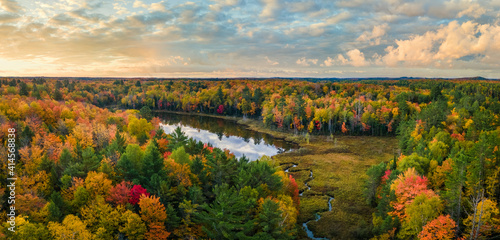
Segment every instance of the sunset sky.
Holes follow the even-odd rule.
[[[500,0],[486,1],[473,1],[455,0],[447,1],[425,0],[419,1],[377,0],[305,0],[295,1],[273,0],[251,1],[245,0],[181,1],[168,0],[160,1],[94,1],[62,0],[58,1],[0,0],[0,76],[33,76],[200,77],[402,77],[461,77],[480,76],[500,79]]]

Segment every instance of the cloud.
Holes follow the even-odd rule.
[[[276,61],[272,61],[267,57],[269,56],[265,56],[265,58],[267,62],[268,63],[272,65],[277,65],[280,63]]]
[[[288,4],[287,3],[290,12],[306,12],[316,8],[316,4],[312,1],[307,1],[305,2],[292,2]]]
[[[383,63],[389,66],[396,66],[403,64],[414,66],[452,67],[456,61],[461,61],[461,58],[469,57],[473,60],[496,65],[500,59],[500,25],[480,24],[469,21],[461,24],[456,21],[452,21],[447,25],[443,26],[435,31],[429,31],[424,34],[419,35],[415,35],[406,40],[395,40],[396,46],[390,46],[386,48],[386,54],[381,59]]]
[[[119,3],[113,3],[113,9],[117,11],[116,14],[121,15],[125,15],[130,14],[130,12],[126,7]]]
[[[214,0],[215,3],[210,5],[209,4],[209,8],[217,12],[221,11],[223,7],[230,7],[237,6],[240,2],[240,0]]]
[[[369,62],[365,59],[364,54],[364,53],[357,49],[349,50],[346,54],[347,57],[341,54],[338,54],[336,59],[330,58],[332,57],[327,57],[327,59],[319,66],[331,67],[329,66],[340,65],[350,65],[355,67],[359,67],[368,66]]]
[[[17,13],[22,11],[22,7],[14,0],[0,0],[0,8],[1,8],[6,11],[9,12],[13,13]]]
[[[0,23],[12,22],[18,20],[21,16],[17,14],[14,14],[9,13],[5,14],[0,14]]]
[[[135,0],[135,2],[133,4],[133,8],[148,8],[148,6],[146,4],[139,0]]]
[[[262,11],[259,16],[262,18],[265,18],[269,20],[274,20],[275,16],[275,12],[280,8],[279,0],[261,0],[262,4],[263,2],[263,7]]]
[[[324,63],[320,65],[322,66],[326,66],[329,67],[334,65],[335,64],[335,60],[330,57],[326,57],[328,58],[323,62]]]
[[[160,1],[162,2],[152,3],[148,9],[149,11],[153,12],[157,11],[158,12],[165,12],[166,10],[164,1]]]
[[[479,3],[475,3],[469,6],[468,7],[468,8],[461,11],[457,14],[458,19],[459,18],[465,16],[469,16],[474,18],[478,18],[482,16],[482,15],[486,13],[486,9],[485,9],[478,4]]]
[[[325,22],[330,25],[339,23],[350,18],[351,17],[351,13],[345,11],[335,15],[328,18],[327,18]]]
[[[371,32],[366,31],[362,34],[356,39],[357,41],[366,42],[370,42],[370,45],[379,45],[381,41],[381,39],[386,33],[386,32],[389,28],[388,24],[384,24],[380,25],[374,26]]]
[[[479,2],[467,0],[447,0],[443,1],[427,0],[351,0],[347,1],[297,0],[290,1],[274,0],[249,1],[235,0],[194,0],[190,2],[158,0],[119,0],[108,2],[97,0],[55,0],[49,3],[28,4],[24,5],[25,1],[0,0],[0,34],[4,43],[0,45],[0,71],[11,71],[2,62],[14,60],[18,66],[21,58],[32,71],[60,73],[95,74],[91,72],[121,75],[146,74],[150,71],[163,76],[209,76],[238,76],[320,76],[341,72],[347,76],[351,74],[380,75],[433,74],[440,70],[441,76],[468,73],[478,75],[499,77],[500,49],[499,44],[500,4],[496,2]],[[18,74],[25,74],[24,68],[18,67]],[[389,74],[386,67],[392,67]]]
[[[348,56],[350,61],[348,63],[353,66],[358,67],[364,66],[368,65],[368,63],[365,59],[363,52],[361,52],[357,49],[355,49],[347,52],[347,56]]]
[[[296,61],[296,64],[304,66],[310,66],[312,64],[316,65],[318,61],[318,59],[308,59],[304,57],[301,58]]]

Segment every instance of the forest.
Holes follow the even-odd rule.
[[[415,79],[404,80],[310,81],[275,79],[206,81],[193,79],[187,80],[131,79],[87,80],[39,78],[0,78],[0,129],[2,169],[13,170],[17,178],[15,202],[16,216],[16,232],[8,231],[9,171],[1,172],[2,229],[0,236],[9,239],[93,239],[298,239],[301,235],[300,215],[304,214],[296,178],[282,167],[274,158],[264,157],[256,161],[236,157],[229,151],[187,138],[180,129],[166,134],[159,127],[161,120],[154,115],[156,111],[232,116],[259,121],[264,128],[292,136],[302,147],[307,148],[311,135],[331,139],[337,136],[380,136],[399,139],[394,156],[369,167],[361,181],[363,185],[363,198],[370,207],[371,216],[361,234],[350,237],[364,239],[488,239],[500,236],[500,215],[498,203],[500,199],[500,85],[497,81],[462,79],[449,80]],[[15,129],[15,168],[8,164],[11,133]]]

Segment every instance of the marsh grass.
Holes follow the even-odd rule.
[[[336,136],[337,141],[327,141],[328,137],[316,136],[308,144],[300,143],[301,147],[308,149],[287,154],[281,154],[274,157],[283,166],[297,164],[298,166],[288,170],[297,181],[300,191],[304,191],[301,200],[300,214],[298,221],[300,228],[299,239],[308,239],[302,229],[302,223],[314,219],[314,213],[321,214],[321,218],[318,222],[312,221],[308,224],[309,229],[313,231],[316,237],[326,237],[330,239],[342,239],[365,238],[370,232],[370,226],[372,209],[366,204],[363,195],[363,185],[366,179],[365,171],[371,166],[380,162],[390,160],[397,142],[395,138],[379,137],[364,137]],[[332,211],[328,212],[328,196],[333,196]],[[312,190],[306,190],[305,182],[310,186]],[[311,169],[313,173],[313,179],[309,178]]]
[[[316,237],[326,237],[330,239],[365,239],[369,237],[372,209],[367,205],[363,196],[363,186],[366,179],[366,170],[372,165],[391,160],[394,152],[397,147],[397,140],[393,137],[347,136],[320,136],[310,135],[308,144],[304,135],[296,135],[286,132],[278,131],[264,127],[261,121],[252,119],[243,119],[234,117],[216,116],[223,119],[234,120],[252,130],[269,134],[275,137],[298,143],[301,147],[294,151],[280,154],[273,157],[279,167],[283,169],[288,168],[290,173],[295,179],[302,194],[300,208],[300,214],[298,218],[299,239],[308,239],[302,227],[303,223],[313,219],[315,214],[319,214],[322,218],[318,221],[311,221],[308,225],[309,229],[313,231]],[[328,211],[328,202],[329,196],[335,197],[332,203],[332,211]],[[313,179],[309,178],[311,169],[313,173]],[[311,188],[307,190],[306,181]],[[289,168],[295,164],[295,168]],[[197,115],[207,115],[205,114],[193,114]]]

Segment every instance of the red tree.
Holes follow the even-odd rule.
[[[449,215],[445,216],[441,215],[436,219],[429,222],[424,226],[418,237],[422,240],[426,240],[443,239],[441,240],[450,239],[454,239],[455,235],[454,230],[456,226],[455,220],[451,219]]]
[[[119,184],[118,184],[112,188],[111,188],[109,196],[106,199],[106,201],[113,203],[117,205],[124,205],[128,202],[129,202],[131,190],[131,184],[132,183],[123,181]]]
[[[300,202],[299,191],[298,186],[295,180],[292,176],[293,175],[289,175],[290,184],[288,186],[288,191],[292,194],[292,198],[298,210],[299,204],[300,206]]]
[[[137,204],[139,201],[141,197],[141,195],[149,196],[150,194],[146,191],[148,190],[144,189],[141,185],[134,185],[130,191],[129,196],[130,196],[129,203],[131,203],[133,205]]]
[[[223,105],[219,105],[218,110],[217,108],[217,113],[222,114],[223,114],[224,110],[224,106]]]

